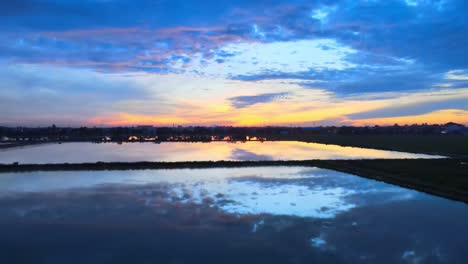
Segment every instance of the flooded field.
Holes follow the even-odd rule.
[[[274,263],[464,263],[468,255],[468,205],[375,181],[324,169],[300,167],[259,167],[253,168],[182,169],[166,170],[8,173],[0,175],[0,263],[237,263],[241,262]]]
[[[112,143],[80,143],[44,144],[0,150],[0,163],[11,163],[15,162],[24,163],[74,163],[95,162],[99,161],[106,162],[166,161],[197,161],[220,160],[288,160],[324,159],[391,159],[438,158],[442,156],[409,153],[332,145],[289,141],[272,141],[260,143],[256,141],[241,143],[214,142],[208,143],[187,143],[183,142],[158,144],[152,143],[126,143],[122,144]]]

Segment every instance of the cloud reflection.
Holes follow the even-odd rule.
[[[414,199],[416,192],[339,172],[315,168],[291,167],[262,167],[258,168],[200,169],[186,169],[164,170],[96,172],[49,172],[6,174],[0,179],[0,195],[6,195],[26,193],[95,190],[107,186],[119,186],[120,191],[128,190],[140,197],[145,206],[155,206],[161,198],[171,202],[180,203],[207,204],[227,213],[254,215],[263,214],[321,218],[333,218],[338,214],[359,206],[367,205],[352,197],[368,200],[364,197],[375,197],[369,203],[385,203],[397,200],[402,200]]]

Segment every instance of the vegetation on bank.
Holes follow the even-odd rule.
[[[101,162],[93,163],[71,164],[16,164],[0,165],[0,172],[54,171],[95,170],[126,170],[149,169],[173,169],[190,168],[241,167],[264,166],[310,166],[324,168],[344,172],[393,184],[468,203],[468,161],[460,159],[377,159],[373,160],[324,160],[284,161],[214,161],[192,162],[115,162],[107,163]]]

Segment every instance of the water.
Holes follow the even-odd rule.
[[[156,144],[152,143],[126,143],[120,145],[115,143],[74,143],[34,145],[17,148],[0,150],[0,163],[11,163],[15,162],[24,163],[73,163],[94,162],[98,161],[107,162],[160,161],[196,161],[219,160],[295,160],[318,159],[366,159],[389,158],[399,159],[408,158],[440,158],[441,156],[418,154],[341,146],[289,141],[245,142],[229,143],[225,142],[195,143],[176,142]]]
[[[0,176],[0,263],[266,263],[465,263],[468,256],[468,205],[383,183],[329,170],[303,167],[258,167],[252,168],[180,169],[168,170],[7,173]]]

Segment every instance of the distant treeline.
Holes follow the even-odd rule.
[[[310,135],[447,135],[468,135],[468,130],[464,125],[453,123],[438,125],[430,125],[426,124],[418,125],[369,126],[361,127],[348,126],[306,127],[242,127],[220,126],[207,127],[197,126],[179,126],[167,127],[145,126],[121,127],[58,127],[54,125],[47,127],[0,127],[0,141],[7,141],[206,141],[223,140],[227,141],[252,140],[289,140]]]

